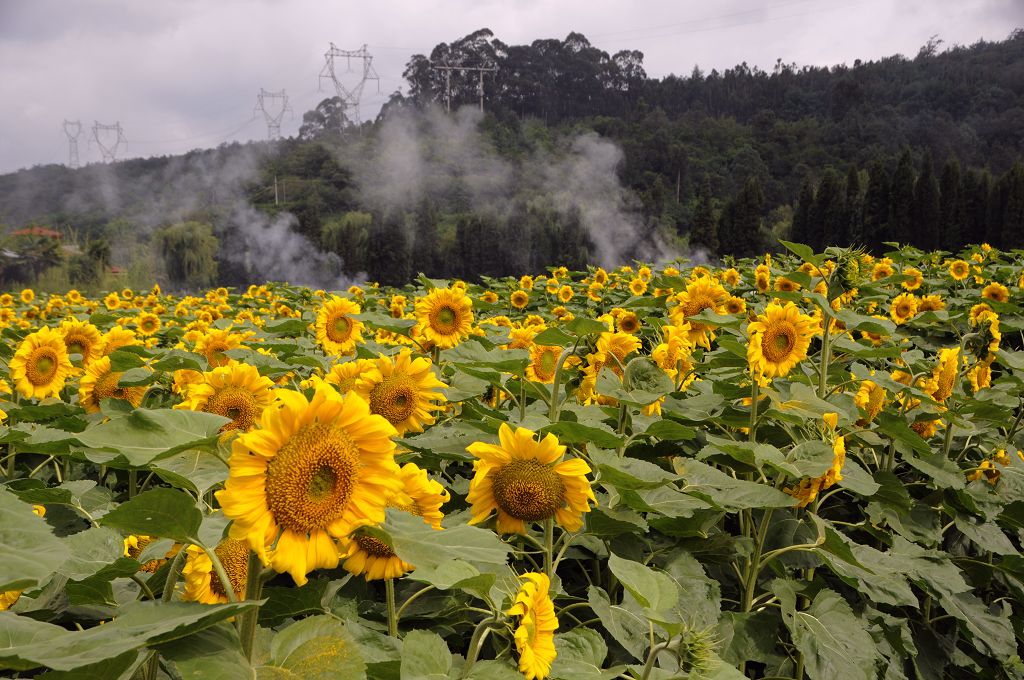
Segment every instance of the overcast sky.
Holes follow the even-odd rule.
[[[643,50],[648,75],[688,74],[696,63],[706,70],[727,68],[743,61],[769,70],[778,57],[789,63],[824,65],[872,59],[899,53],[913,57],[929,37],[936,34],[948,44],[1004,39],[1015,27],[1024,27],[1024,0],[669,0],[627,2],[611,0],[380,0],[359,3],[336,0],[0,0],[0,81],[4,98],[0,110],[0,173],[37,164],[68,162],[68,143],[62,128],[64,119],[81,120],[80,162],[100,161],[98,145],[90,142],[93,122],[122,124],[127,144],[120,157],[174,154],[227,141],[266,138],[266,124],[252,117],[258,91],[287,89],[295,115],[283,121],[282,134],[295,135],[303,114],[327,94],[317,92],[319,75],[329,43],[351,50],[368,43],[380,84],[368,83],[363,98],[364,118],[373,115],[387,95],[405,84],[400,75],[408,58],[487,26],[506,44],[524,44],[539,38],[563,38],[571,31],[580,32],[609,54],[624,48]]]

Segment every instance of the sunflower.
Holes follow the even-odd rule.
[[[521,310],[525,308],[529,302],[529,294],[523,290],[517,290],[512,293],[510,297],[510,302],[512,306],[519,310]]]
[[[218,367],[226,365],[232,360],[224,353],[232,349],[244,348],[243,342],[245,338],[244,334],[233,333],[226,329],[210,329],[196,341],[195,351],[205,356],[211,367]]]
[[[234,430],[246,432],[254,427],[265,409],[275,403],[274,384],[270,378],[260,375],[257,367],[232,361],[228,364],[203,373],[201,381],[188,385],[184,401],[173,408],[211,413],[231,419],[221,429],[222,433]]]
[[[641,322],[635,313],[630,311],[625,311],[616,318],[616,326],[618,331],[623,333],[634,334],[640,330]]]
[[[746,310],[746,304],[743,299],[735,296],[731,296],[724,302],[724,311],[729,314],[734,315],[743,314]]]
[[[918,313],[918,298],[910,293],[903,293],[894,298],[890,307],[890,316],[894,322],[898,325],[905,323]]]
[[[635,278],[630,281],[629,286],[630,292],[635,296],[642,296],[646,292],[648,285],[646,281],[640,278]]]
[[[539,345],[534,344],[530,348],[530,363],[526,368],[526,375],[529,380],[546,384],[552,384],[559,357],[563,349],[559,346]]]
[[[769,267],[763,264],[757,266],[755,270],[755,286],[758,291],[764,293],[769,289],[771,276]]]
[[[729,296],[723,287],[715,280],[707,276],[701,276],[688,283],[685,291],[676,296],[678,304],[670,312],[674,324],[679,325],[682,321],[702,312],[707,309],[719,314],[723,311],[722,307]],[[714,340],[714,335],[709,333],[711,327],[704,324],[690,321],[690,336],[692,343],[710,349],[710,340]]]
[[[327,354],[344,355],[354,353],[356,346],[362,342],[362,332],[364,324],[352,316],[360,313],[361,309],[359,305],[347,299],[334,295],[317,310],[317,317],[314,326],[317,341]]]
[[[756,320],[748,325],[747,333],[750,341],[748,347],[748,360],[752,372],[770,379],[787,375],[796,364],[807,356],[807,351],[814,332],[814,320],[809,316],[801,313],[794,303],[789,302],[784,306],[772,303],[767,306],[764,314],[758,316]]]
[[[103,355],[108,355],[120,348],[127,346],[132,346],[143,345],[142,341],[138,339],[134,331],[117,326],[114,326],[103,335],[103,347],[102,351]]]
[[[325,385],[319,385],[310,401],[298,391],[280,390],[278,396],[282,408],[264,410],[258,429],[235,438],[225,488],[215,494],[226,516],[233,520],[229,537],[246,540],[263,561],[277,571],[290,573],[298,586],[306,583],[306,574],[318,567],[335,568],[340,560],[337,540],[346,540],[353,528],[363,521],[383,522],[387,499],[403,488],[394,459],[395,443],[390,439],[398,433],[384,418],[370,413],[369,405],[355,393],[342,396]]]
[[[911,267],[903,269],[902,274],[905,276],[910,278],[902,282],[902,287],[906,290],[912,292],[920,288],[923,282],[923,274],[919,269]]]
[[[921,313],[929,311],[939,311],[945,309],[945,303],[939,295],[934,294],[932,295],[925,295],[920,298],[918,305],[918,312]]]
[[[932,380],[934,387],[930,394],[937,402],[943,402],[952,394],[959,368],[960,347],[941,349],[940,351],[937,364],[933,371]]]
[[[561,461],[566,449],[551,432],[538,442],[533,431],[523,428],[512,429],[506,422],[499,427],[499,445],[476,442],[466,448],[478,459],[474,463],[475,476],[471,482],[467,500],[471,505],[472,518],[469,523],[474,524],[485,521],[495,509],[497,513],[497,530],[501,533],[526,533],[526,523],[554,519],[568,531],[578,530],[582,525],[582,513],[590,511],[590,502],[597,502],[586,476],[591,470],[585,461],[576,457]]]
[[[24,338],[9,363],[10,376],[18,392],[24,397],[42,399],[51,396],[58,396],[73,368],[61,332],[47,327],[43,327]]]
[[[440,506],[450,499],[450,495],[439,482],[430,479],[426,471],[419,468],[414,463],[406,463],[398,473],[403,483],[403,491],[396,494],[389,500],[388,506],[423,518],[424,522],[439,531],[444,514],[440,511]],[[366,581],[397,578],[416,568],[397,557],[391,546],[366,532],[360,530],[360,526],[354,533],[343,556],[344,561],[343,568],[355,575],[363,575]]]
[[[123,539],[123,556],[139,561],[141,555],[149,544],[153,542],[156,538],[152,536],[131,534]],[[161,558],[151,559],[141,563],[140,570],[149,573],[154,573],[165,563],[167,558],[172,558],[177,554],[181,546],[176,544]]]
[[[33,290],[28,288],[22,290],[20,294],[20,298],[23,303],[27,305],[32,303],[35,298],[35,294]]]
[[[415,304],[415,315],[424,338],[441,349],[453,348],[467,338],[472,328],[474,318],[472,310],[472,300],[460,290],[452,288],[434,288],[425,297],[417,298]]]
[[[534,278],[529,275],[522,275],[519,280],[519,285],[521,289],[527,290],[531,290],[534,288],[535,282]]]
[[[884,258],[874,265],[871,276],[872,281],[877,281],[893,275],[894,269],[892,265],[892,261],[888,258]]]
[[[541,328],[527,326],[525,327],[512,327],[509,331],[509,342],[501,347],[504,349],[527,349],[532,345],[534,337],[540,332]]]
[[[493,304],[498,302],[498,296],[495,292],[491,291],[486,291],[480,296],[480,300],[486,303]]]
[[[794,292],[800,290],[801,286],[796,282],[786,277],[780,276],[776,278],[774,286],[775,290],[781,292]]]
[[[949,274],[954,280],[959,282],[966,279],[970,272],[970,266],[965,260],[956,260],[949,263],[948,268]]]
[[[160,330],[162,324],[159,316],[155,314],[146,312],[139,315],[135,321],[138,333],[144,336],[151,336]]]
[[[519,577],[525,581],[518,592],[512,606],[505,612],[507,616],[518,616],[519,620],[514,632],[514,639],[519,656],[519,669],[526,680],[542,680],[548,676],[551,666],[557,655],[554,643],[554,631],[558,629],[558,622],[549,593],[550,585],[549,579],[544,573],[530,572]]]
[[[91,362],[103,356],[103,339],[97,327],[90,323],[76,320],[78,319],[70,318],[62,322],[59,329],[62,335],[69,355],[75,354],[80,355],[80,359],[73,363],[85,367]]]
[[[103,356],[88,365],[80,381],[78,394],[80,406],[88,413],[98,413],[101,409],[101,402],[105,399],[115,399],[129,402],[135,408],[139,407],[148,389],[146,386],[118,386],[123,373],[111,371],[111,357]]]
[[[981,294],[983,298],[1001,303],[1007,303],[1009,300],[1009,291],[1007,287],[997,282],[991,282],[983,289]]]
[[[333,365],[323,380],[334,387],[341,394],[345,394],[354,388],[360,376],[375,367],[375,361],[364,359],[356,359]]]
[[[432,412],[443,409],[444,395],[436,390],[448,387],[433,374],[431,359],[424,357],[413,358],[410,348],[404,348],[394,357],[381,356],[375,361],[373,366],[362,373],[352,390],[368,403],[370,411],[385,418],[397,431],[398,436],[408,432],[422,432],[424,426],[434,424],[435,418]]]
[[[229,598],[220,579],[213,569],[213,564],[206,552],[197,546],[192,545],[186,549],[186,561],[181,573],[185,581],[184,600],[210,604],[227,603]],[[244,599],[248,577],[248,562],[249,546],[246,541],[228,538],[221,541],[213,551],[221,563],[237,599]]]
[[[831,467],[819,478],[803,478],[795,488],[788,488],[784,491],[798,500],[797,507],[805,507],[815,500],[821,492],[831,487],[843,479],[841,472],[845,462],[845,444],[843,436],[835,436],[833,442],[833,461]]]
[[[858,426],[863,427],[874,420],[884,407],[886,402],[886,390],[868,378],[861,382],[858,392],[854,396],[855,403],[864,413],[864,418],[857,421]]]
[[[989,356],[989,357],[976,363],[969,371],[967,375],[971,385],[973,394],[983,389],[991,386],[992,375],[991,366],[995,356]]]

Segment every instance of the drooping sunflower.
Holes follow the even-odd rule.
[[[1009,300],[1009,291],[1007,287],[997,282],[991,282],[983,289],[981,294],[983,298],[1002,303],[1007,303]]]
[[[334,355],[344,355],[354,353],[355,349],[362,341],[363,322],[352,317],[361,312],[360,306],[350,300],[334,295],[323,304],[317,311],[317,318],[314,325],[317,342],[321,345],[326,353]]]
[[[936,366],[933,370],[932,381],[934,386],[931,395],[938,402],[943,402],[951,395],[955,385],[960,363],[960,347],[941,349]]]
[[[388,506],[423,518],[424,522],[438,530],[442,529],[441,523],[444,516],[439,507],[450,499],[450,495],[439,482],[430,479],[426,471],[419,468],[414,463],[406,463],[399,472],[404,489],[390,498]],[[400,559],[389,545],[357,527],[343,556],[344,561],[343,568],[355,575],[363,575],[367,581],[399,577],[415,569],[414,565]]]
[[[446,384],[439,380],[432,371],[432,363],[428,357],[413,358],[410,348],[404,348],[392,357],[382,355],[374,362],[374,366],[362,372],[352,390],[368,403],[371,412],[387,419],[400,435],[410,432],[422,432],[424,426],[433,424],[435,420],[433,412],[441,409],[446,396],[435,390],[447,388]]]
[[[551,432],[538,442],[534,432],[525,428],[514,429],[504,423],[499,427],[499,445],[476,442],[466,448],[478,459],[474,463],[475,476],[471,482],[467,500],[471,505],[472,518],[469,523],[474,524],[484,521],[495,510],[497,514],[497,529],[499,533],[526,533],[526,522],[539,522],[554,518],[565,530],[574,531],[582,527],[582,514],[590,511],[590,502],[597,502],[586,475],[592,470],[584,460],[577,458],[562,460],[566,449]]]
[[[463,290],[455,288],[434,288],[425,297],[417,298],[415,302],[415,314],[424,339],[442,349],[455,347],[469,336],[473,322],[472,299],[466,295]]]
[[[226,591],[213,567],[212,562],[206,552],[197,546],[192,545],[187,548],[185,564],[181,570],[185,583],[184,600],[199,602],[205,604],[218,604],[230,601]],[[228,538],[221,541],[214,550],[224,569],[236,598],[240,600],[244,598],[248,576],[248,563],[249,545],[246,541]]]
[[[898,325],[902,325],[915,316],[918,312],[918,301],[917,297],[910,293],[903,293],[894,298],[890,307],[890,318]]]
[[[10,377],[15,384],[15,388],[23,397],[41,399],[58,395],[73,370],[62,334],[58,331],[45,326],[24,338],[9,363]]]
[[[511,607],[506,611],[506,615],[520,617],[514,632],[514,639],[519,656],[519,669],[526,680],[544,680],[549,675],[551,666],[557,655],[554,643],[554,633],[558,628],[558,622],[549,593],[550,580],[544,573],[530,572],[520,576],[524,581]]]
[[[864,418],[857,421],[857,424],[862,427],[873,421],[876,416],[881,412],[885,405],[886,401],[886,392],[884,388],[880,386],[870,379],[866,379],[861,382],[858,392],[854,396],[854,400],[856,404],[864,413]]]
[[[91,362],[103,356],[103,339],[97,327],[90,323],[77,320],[72,317],[62,322],[59,329],[62,334],[69,355],[78,354],[82,359],[72,362],[83,367],[88,366]]]
[[[784,491],[798,500],[797,507],[801,508],[805,507],[815,500],[821,492],[831,487],[843,479],[841,472],[845,462],[845,444],[843,436],[835,436],[833,442],[833,464],[822,476],[815,478],[802,478],[797,486],[792,488],[786,488]]]
[[[232,419],[221,428],[222,433],[234,430],[246,433],[257,424],[264,410],[275,402],[274,383],[270,378],[261,375],[255,366],[232,361],[228,364],[203,373],[201,381],[188,385],[184,401],[173,408],[211,413]]]
[[[100,405],[103,399],[115,399],[129,402],[135,408],[139,407],[148,389],[146,386],[118,386],[123,373],[111,371],[111,359],[107,355],[94,361],[88,365],[79,383],[79,390],[78,394],[80,404],[87,413],[97,413],[101,410]]]
[[[396,431],[384,418],[370,413],[369,405],[356,394],[339,395],[333,388],[321,383],[310,401],[301,393],[282,389],[277,395],[282,408],[264,410],[259,428],[234,439],[225,489],[215,493],[226,516],[233,520],[229,537],[246,540],[263,561],[279,572],[289,572],[299,586],[306,583],[306,574],[317,568],[335,568],[339,561],[338,540],[346,540],[354,527],[363,521],[382,523],[388,498],[403,489],[394,458]]]
[[[773,303],[767,306],[764,314],[758,316],[756,320],[748,325],[748,360],[752,372],[770,378],[786,376],[799,361],[806,358],[809,345],[814,333],[815,320],[800,311],[793,302],[787,302],[784,307]]]

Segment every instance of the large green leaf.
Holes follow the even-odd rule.
[[[366,680],[365,663],[358,646],[349,634],[343,622],[330,615],[321,615],[300,620],[275,635],[271,643],[269,662],[257,668],[257,679],[299,678],[306,680]]]
[[[714,468],[696,460],[677,458],[675,462],[677,470],[685,480],[684,491],[726,510],[733,511],[752,508],[768,508],[791,507],[797,502],[794,498],[771,486],[759,483],[736,479]]]
[[[616,577],[641,605],[655,612],[664,612],[670,610],[678,600],[679,590],[674,580],[665,573],[657,571],[639,563],[619,557],[614,553],[610,553],[608,561],[608,567]]]
[[[100,524],[120,529],[128,533],[169,538],[181,542],[198,542],[199,529],[202,523],[202,514],[196,506],[194,500],[186,493],[180,490],[165,488],[158,488],[147,491],[120,505],[102,518]]]
[[[12,494],[0,488],[0,592],[24,589],[38,585],[66,561],[70,553],[65,543],[55,537],[47,522],[34,514],[32,506],[20,500]]]
[[[505,564],[510,547],[504,543],[491,531],[463,524],[444,530],[436,530],[424,523],[422,519],[405,512],[388,510],[384,531],[396,554],[404,560],[416,566],[435,567],[452,560],[461,560],[472,563]]]
[[[219,429],[230,420],[214,414],[187,410],[165,409],[136,409],[131,414],[92,426],[74,436],[85,446],[91,449],[86,455],[92,462],[110,464],[122,461],[131,466],[142,467],[160,458],[186,449],[208,447],[216,444]]]
[[[403,640],[400,680],[448,680],[448,675],[452,665],[451,654],[445,641],[435,633],[423,630],[413,630],[408,633]]]
[[[617,488],[634,490],[660,487],[677,478],[676,475],[652,463],[629,457],[619,457],[611,452],[596,449],[591,452],[591,459],[596,465],[600,474],[599,481],[603,484],[608,484]]]

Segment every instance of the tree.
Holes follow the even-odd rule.
[[[981,242],[987,239],[987,226],[991,188],[991,175],[986,171],[982,172],[971,168],[964,174],[962,194],[965,206],[965,228],[962,236],[964,242]]]
[[[712,193],[709,179],[705,177],[703,181],[689,238],[689,245],[691,249],[701,248],[713,255],[719,251],[719,242],[717,225],[714,214]]]
[[[821,236],[817,242],[809,244],[814,250],[819,251],[831,245],[848,245],[847,232],[847,221],[842,181],[836,169],[829,168],[824,173],[818,187],[810,213],[810,221]]]
[[[900,157],[892,179],[890,194],[889,229],[883,240],[894,241],[904,244],[909,243],[914,239],[914,217],[915,177],[909,148],[905,149]]]
[[[964,237],[966,214],[966,206],[959,162],[955,157],[950,157],[944,166],[940,182],[940,210],[941,236],[939,247],[946,250],[957,251],[965,244]]]
[[[913,225],[909,242],[929,250],[941,247],[941,218],[939,186],[935,173],[931,153],[927,152],[923,160],[921,172],[914,186],[914,194],[912,208],[912,221]]]
[[[848,169],[846,179],[845,213],[844,218],[846,229],[846,237],[843,244],[863,244],[863,200],[860,173],[856,165],[851,164]]]
[[[375,216],[369,231],[366,264],[369,278],[385,285],[400,286],[408,282],[411,277],[411,257],[408,232],[405,222],[405,214],[398,210],[390,210],[382,216]]]
[[[816,229],[811,222],[811,211],[814,201],[814,186],[810,177],[805,177],[794,211],[790,236],[792,241],[809,245],[816,250],[818,246],[811,243],[817,244],[821,242],[820,228]]]
[[[373,214],[365,212],[352,211],[329,218],[322,227],[320,241],[322,248],[337,255],[342,258],[344,270],[351,275],[367,270],[366,256],[373,220]]]
[[[157,231],[154,239],[170,282],[177,287],[200,288],[213,285],[217,278],[218,269],[216,259],[219,244],[210,225],[195,221],[189,221],[167,226]]]
[[[889,222],[890,200],[889,195],[890,191],[889,178],[884,166],[881,161],[876,159],[869,165],[868,174],[869,178],[864,200],[862,223],[864,245],[869,249],[876,252],[880,251],[882,243],[886,238]]]
[[[345,104],[339,96],[323,99],[312,111],[306,112],[303,116],[303,121],[298,134],[300,139],[308,141],[321,139],[325,137],[338,135],[350,122],[345,112]]]
[[[432,201],[425,197],[420,202],[415,214],[414,225],[414,239],[412,253],[412,268],[415,273],[423,273],[429,276],[437,276],[440,272],[441,262],[438,223],[439,217]]]
[[[719,231],[723,253],[743,257],[755,255],[762,245],[761,227],[764,209],[764,194],[756,177],[750,177],[736,197],[723,212],[719,222]]]
[[[1024,166],[1018,160],[1007,174],[1007,194],[1002,227],[1003,242],[1002,247],[1009,249],[1021,248],[1024,243]]]

